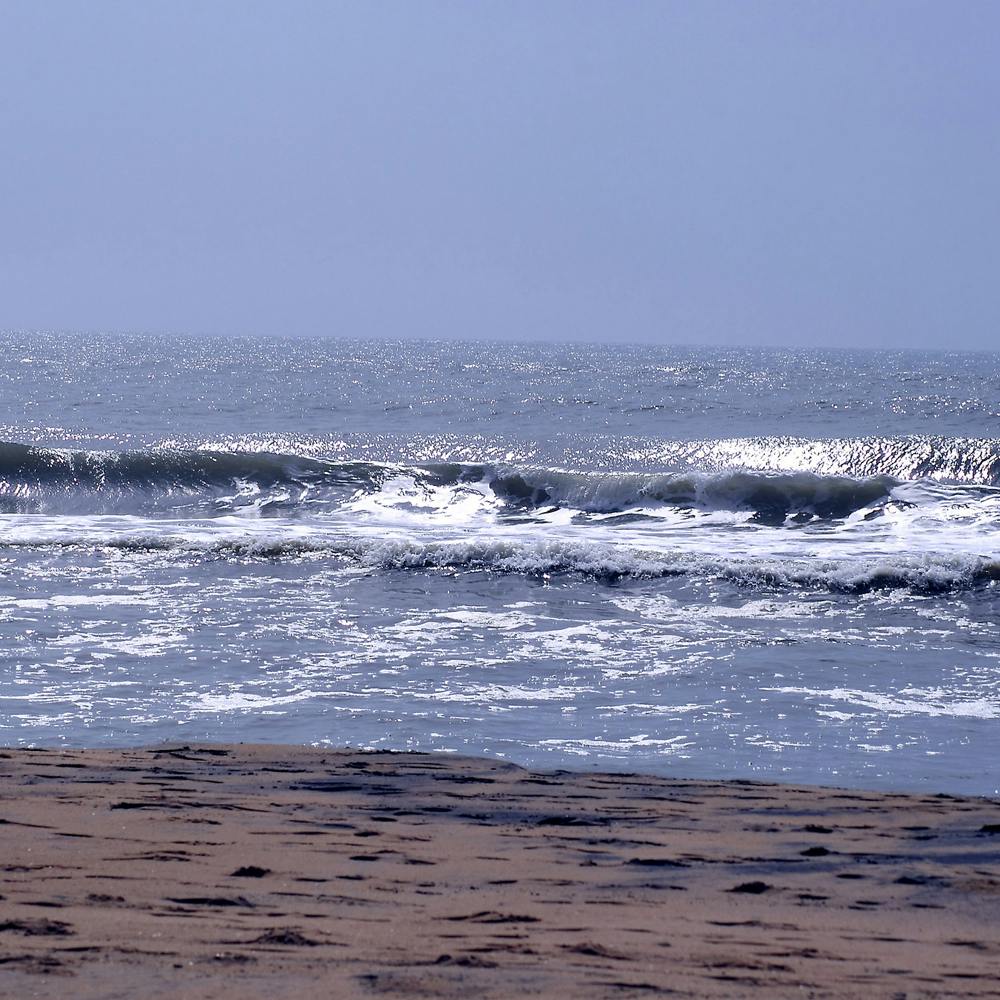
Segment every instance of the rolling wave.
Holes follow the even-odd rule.
[[[751,510],[764,523],[781,524],[790,514],[822,518],[842,518],[863,509],[876,507],[888,500],[898,481],[885,476],[857,479],[841,476],[820,476],[813,473],[769,474],[734,472],[716,474],[682,473],[656,475],[579,473],[537,469],[495,475],[488,483],[493,492],[510,503],[536,508],[548,505],[566,507],[586,513],[616,513],[659,505],[720,510]]]
[[[189,506],[214,506],[225,511],[252,503],[265,506],[300,503],[316,495],[348,497],[360,489],[375,489],[390,470],[376,463],[332,462],[293,455],[192,450],[82,451],[42,448],[15,443],[1,443],[0,448],[0,511],[8,513],[62,513],[71,512],[112,513]]]
[[[356,497],[375,494],[403,480],[411,486],[400,502],[410,506],[433,491],[446,493],[443,503],[469,495],[470,486],[482,492],[485,501],[515,513],[560,508],[587,514],[611,514],[662,507],[752,512],[760,522],[778,525],[789,519],[839,519],[862,511],[874,518],[886,504],[919,505],[922,494],[910,492],[905,499],[893,492],[906,481],[879,468],[870,455],[859,463],[857,442],[801,442],[796,453],[786,440],[769,452],[773,458],[798,454],[803,468],[757,471],[739,466],[735,441],[715,442],[712,461],[707,443],[684,445],[693,452],[691,469],[656,473],[584,472],[496,463],[435,462],[409,465],[360,461],[337,461],[291,454],[200,450],[76,451],[0,443],[0,513],[121,513],[226,514],[246,508],[262,515],[299,516],[344,509]],[[980,470],[984,451],[993,455],[986,484],[935,485],[935,498],[944,489],[954,489],[966,504],[993,493],[1000,462],[1000,445],[994,442],[976,442]],[[926,453],[927,441],[893,442],[893,455],[910,454],[912,468],[926,473],[932,464]],[[938,451],[937,473],[958,467],[959,444],[953,441]],[[841,448],[847,459],[817,472],[816,450],[828,458]],[[763,464],[749,442],[743,442],[742,455]],[[732,452],[732,466],[714,470],[713,462]],[[886,461],[898,471],[900,461]],[[760,441],[756,451],[768,451]]]

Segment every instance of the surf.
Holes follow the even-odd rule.
[[[927,441],[888,449],[897,461],[875,462],[871,441],[862,449],[858,443],[758,444],[722,442],[665,446],[664,470],[647,472],[600,472],[489,462],[449,462],[395,463],[335,459],[269,452],[190,449],[148,449],[128,451],[76,451],[10,443],[0,444],[0,513],[144,513],[189,511],[193,516],[246,510],[262,514],[312,513],[346,508],[360,497],[399,491],[400,482],[413,484],[405,503],[419,502],[422,495],[438,503],[459,502],[478,489],[486,503],[523,513],[558,508],[589,515],[677,509],[747,511],[766,523],[779,524],[788,519],[841,519],[863,511],[873,513],[893,502],[919,505],[925,495],[940,500],[942,489],[969,505],[993,498],[1000,449],[981,441],[976,447],[980,483],[942,475],[957,471],[955,442],[934,453],[940,458],[935,466],[926,456]],[[909,465],[931,483],[927,490],[911,489],[905,501],[897,494],[902,486],[919,480],[901,478],[882,466],[898,468],[901,451],[910,455]],[[739,451],[745,461],[721,468],[722,459]],[[781,469],[794,455],[802,468]],[[842,451],[843,462],[829,460]]]

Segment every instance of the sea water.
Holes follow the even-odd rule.
[[[7,334],[0,336],[0,741],[11,745],[124,746],[171,740],[263,741],[489,754],[528,764],[991,794],[1000,783],[1000,355],[293,339]]]

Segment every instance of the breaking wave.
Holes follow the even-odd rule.
[[[895,442],[890,455],[882,448],[890,474],[870,457],[860,463],[858,442],[800,442],[796,451],[787,440],[768,449],[763,442],[715,442],[712,453],[706,443],[687,445],[691,468],[656,473],[582,472],[495,463],[421,463],[412,465],[327,459],[276,453],[162,449],[114,452],[47,449],[12,443],[0,444],[0,513],[120,513],[229,514],[246,508],[264,516],[301,516],[341,509],[358,496],[375,494],[404,479],[412,487],[402,501],[411,506],[431,491],[445,491],[444,502],[466,496],[474,486],[488,502],[518,513],[558,507],[586,514],[608,514],[663,507],[753,512],[764,523],[781,524],[787,517],[837,519],[865,510],[875,516],[887,502],[914,504],[893,494],[906,479],[892,473],[901,471],[900,452],[910,454],[909,471],[929,477],[958,469],[960,448],[957,440],[933,453],[943,458],[933,470],[926,440]],[[953,486],[967,503],[994,492],[1000,473],[1000,450],[993,441],[969,443],[979,457],[975,463],[985,482]],[[763,464],[763,453],[785,457],[797,453],[803,468],[758,471],[740,466],[738,456]],[[829,458],[839,447],[850,461],[817,463],[817,449]],[[712,468],[726,454],[733,460],[728,468]],[[993,457],[985,464],[984,450]]]
[[[659,475],[581,473],[537,469],[496,474],[488,483],[493,492],[509,503],[535,508],[553,505],[591,513],[613,513],[653,506],[753,511],[761,521],[779,523],[792,513],[825,518],[842,518],[860,510],[885,503],[898,482],[884,475],[859,480],[841,476],[821,476],[813,473],[765,474],[744,472],[663,474]]]
[[[748,558],[722,558],[687,552],[648,552],[628,547],[559,541],[525,543],[518,541],[473,540],[457,542],[421,543],[409,541],[386,541],[342,546],[339,552],[363,565],[389,569],[439,569],[476,570],[541,576],[575,572],[610,583],[626,579],[652,579],[673,576],[717,577],[750,587],[769,588],[808,587],[848,593],[863,593],[881,589],[904,588],[923,593],[963,590],[1000,580],[1000,560],[953,557],[923,558],[901,557],[865,561],[849,560],[787,560]]]
[[[0,548],[45,547],[102,549],[243,559],[279,559],[314,555],[332,558],[358,570],[480,572],[538,577],[577,574],[609,584],[627,580],[652,580],[673,577],[719,578],[748,588],[772,590],[803,588],[858,594],[900,588],[924,595],[968,590],[1000,581],[1000,559],[965,555],[889,555],[876,558],[777,558],[764,555],[726,556],[681,550],[646,550],[630,545],[562,539],[480,537],[434,540],[315,533],[306,531],[248,532],[231,528],[167,533],[140,525],[109,525],[96,518],[85,525],[66,525],[59,529],[39,528],[0,538]]]
[[[376,488],[380,466],[372,463],[330,462],[292,455],[191,450],[87,451],[41,448],[14,443],[0,443],[0,500],[8,512],[61,512],[68,509],[106,512],[167,498],[179,502],[192,498],[235,501],[263,494],[303,499],[310,489],[352,491],[363,487]]]
[[[576,573],[606,582],[673,577],[710,577],[758,588],[808,588],[849,593],[898,588],[924,593],[966,590],[999,580],[1000,488],[993,485],[902,479],[879,470],[867,476],[814,470],[686,469],[656,472],[585,472],[498,463],[392,463],[344,461],[280,453],[160,449],[118,452],[72,451],[3,444],[0,455],[0,547],[86,547],[103,550],[190,553],[225,559],[291,557],[317,554],[360,569],[470,571],[537,576]]]

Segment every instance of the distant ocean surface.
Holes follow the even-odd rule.
[[[1000,355],[317,340],[5,335],[0,343],[0,744],[114,746],[169,740],[269,741],[490,754],[537,766],[597,768],[983,794],[1000,793]]]

